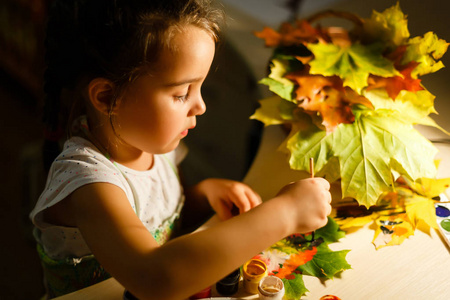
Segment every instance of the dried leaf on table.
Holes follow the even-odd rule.
[[[331,243],[336,242],[345,236],[333,219],[329,218],[327,225],[315,232],[313,241],[311,234],[298,234],[292,235],[278,242],[255,257],[265,262],[268,267],[268,271],[270,275],[274,275],[282,279],[285,284],[287,299],[299,299],[302,295],[308,291],[304,284],[302,276],[307,275],[314,276],[325,279],[330,279],[340,272],[351,267],[346,260],[346,256],[349,250],[333,251],[327,246]]]

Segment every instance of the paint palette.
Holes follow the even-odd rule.
[[[448,245],[450,246],[450,204],[447,200],[447,198],[445,195],[441,195],[441,202],[435,204],[437,221],[439,229]]]

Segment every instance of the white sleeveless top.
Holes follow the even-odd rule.
[[[64,149],[51,166],[45,188],[30,216],[37,229],[36,239],[42,246],[47,255],[53,259],[80,258],[92,254],[77,228],[58,226],[46,222],[43,217],[43,211],[64,199],[75,190],[84,185],[97,182],[104,182],[113,184],[121,188],[125,193],[132,207],[143,224],[153,235],[159,244],[164,243],[170,234],[174,221],[178,217],[184,201],[183,191],[180,184],[176,167],[187,153],[187,149],[181,144],[175,151],[162,155],[154,155],[154,166],[148,171],[137,171],[126,167],[107,158],[89,141],[81,137],[72,137],[64,145]]]

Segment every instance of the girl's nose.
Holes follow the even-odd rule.
[[[191,113],[194,115],[200,115],[204,114],[206,110],[206,105],[200,93],[199,95],[195,100],[195,101],[191,110]]]

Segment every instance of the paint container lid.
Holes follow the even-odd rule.
[[[238,290],[240,277],[240,269],[236,269],[225,277],[216,283],[216,289],[219,294],[227,296],[235,294]]]
[[[259,299],[264,300],[279,300],[283,299],[285,292],[283,281],[279,278],[271,275],[271,276],[264,277],[259,283],[258,288],[259,295]]]
[[[219,281],[220,283],[227,284],[238,282],[240,277],[240,269],[238,268]]]
[[[252,278],[259,279],[267,275],[267,267],[265,263],[261,260],[257,259],[251,259],[251,260],[245,263],[243,267],[243,274],[245,278]]]
[[[258,294],[258,285],[261,279],[267,276],[268,272],[266,264],[262,260],[256,259],[252,259],[243,265],[243,286],[246,292],[253,294]]]

